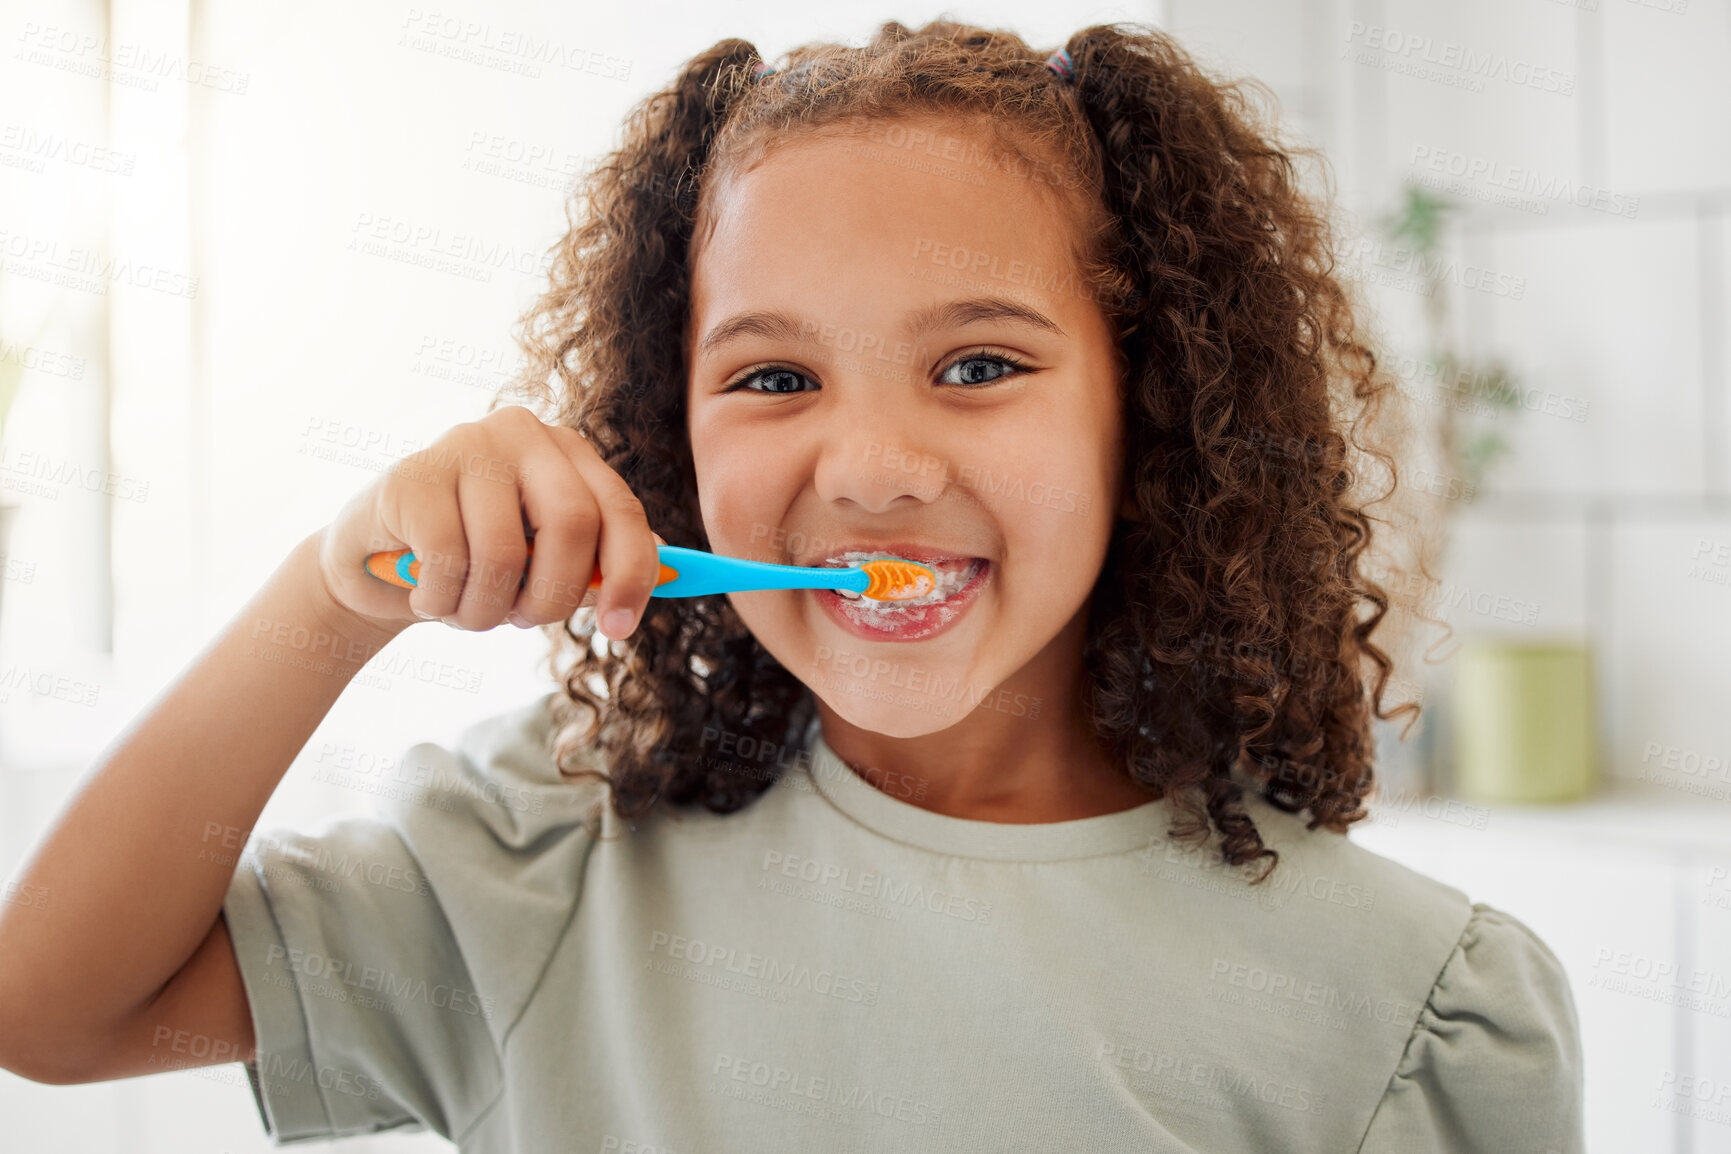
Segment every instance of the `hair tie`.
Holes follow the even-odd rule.
[[[753,76],[754,80],[760,82],[768,76],[776,72],[775,68],[764,61],[760,60],[753,68]]]

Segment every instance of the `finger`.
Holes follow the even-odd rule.
[[[586,589],[583,597],[578,606],[579,610],[594,608],[600,600],[601,594],[600,589],[591,587]],[[667,541],[658,534],[651,531],[657,546],[665,545]],[[657,562],[657,575],[659,575],[659,556]]]
[[[600,594],[597,588],[586,588],[582,599],[578,605],[578,610],[593,608],[599,600]],[[654,537],[657,545],[665,545],[667,541],[655,532]]]
[[[599,590],[593,587],[589,587],[584,590],[584,595],[578,604],[578,610],[592,608],[598,603],[600,595]],[[667,544],[660,534],[652,532],[658,546]]]
[[[483,437],[478,448],[459,471],[457,494],[468,550],[468,565],[459,604],[445,621],[468,630],[489,630],[502,622],[516,600],[529,552],[524,532],[519,489],[519,467],[493,437]],[[470,468],[469,461],[483,461],[486,468]]]
[[[521,491],[524,514],[535,538],[526,580],[511,612],[520,624],[535,625],[567,620],[580,606],[595,566],[602,512],[583,477],[552,436],[536,438],[532,448],[524,453],[524,481]]]
[[[575,466],[593,495],[601,514],[598,560],[604,578],[596,603],[596,624],[609,640],[628,636],[641,618],[660,574],[657,538],[649,526],[643,506],[622,478],[600,458],[591,445],[573,430],[552,426],[556,442]]]
[[[379,519],[384,529],[404,542],[417,558],[416,587],[408,592],[408,608],[418,616],[433,620],[451,615],[459,603],[468,562],[468,549],[457,493],[457,475],[441,470],[414,485],[388,485],[382,488]],[[392,468],[421,476],[423,463],[411,456]]]

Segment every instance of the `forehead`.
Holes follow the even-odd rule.
[[[998,163],[1011,149],[986,123],[931,117],[903,117],[887,120],[851,120],[774,142],[735,170],[723,166],[706,191],[692,246],[692,339],[746,302],[761,307],[769,296],[785,307],[818,304],[880,313],[888,290],[898,301],[989,293],[1023,299],[1038,309],[1056,311],[1078,305],[1080,296],[1052,288],[1057,283],[1077,284],[1080,229],[1071,200],[1047,179],[1052,168]]]

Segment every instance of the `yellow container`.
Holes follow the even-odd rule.
[[[1461,798],[1484,803],[1540,803],[1578,800],[1593,793],[1598,782],[1596,722],[1590,653],[1583,642],[1468,638],[1459,651],[1455,687],[1455,743],[1454,790]]]

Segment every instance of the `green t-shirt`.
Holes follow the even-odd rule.
[[[733,815],[664,807],[628,824],[602,804],[602,786],[560,778],[544,699],[465,729],[454,751],[419,743],[397,764],[378,817],[334,818],[313,831],[262,830],[234,876],[224,908],[250,1004],[259,1051],[247,1068],[266,1130],[278,1144],[424,1126],[474,1152],[672,1154],[1043,1150],[1368,1153],[1582,1151],[1582,1058],[1574,1003],[1561,963],[1522,922],[1249,795],[1246,808],[1282,864],[1261,887],[1219,864],[1216,850],[1167,839],[1168,803],[1053,824],[1004,824],[954,818],[919,807],[919,782],[866,783],[828,749],[816,725],[776,786]],[[717,741],[710,752],[724,760],[753,755]]]

